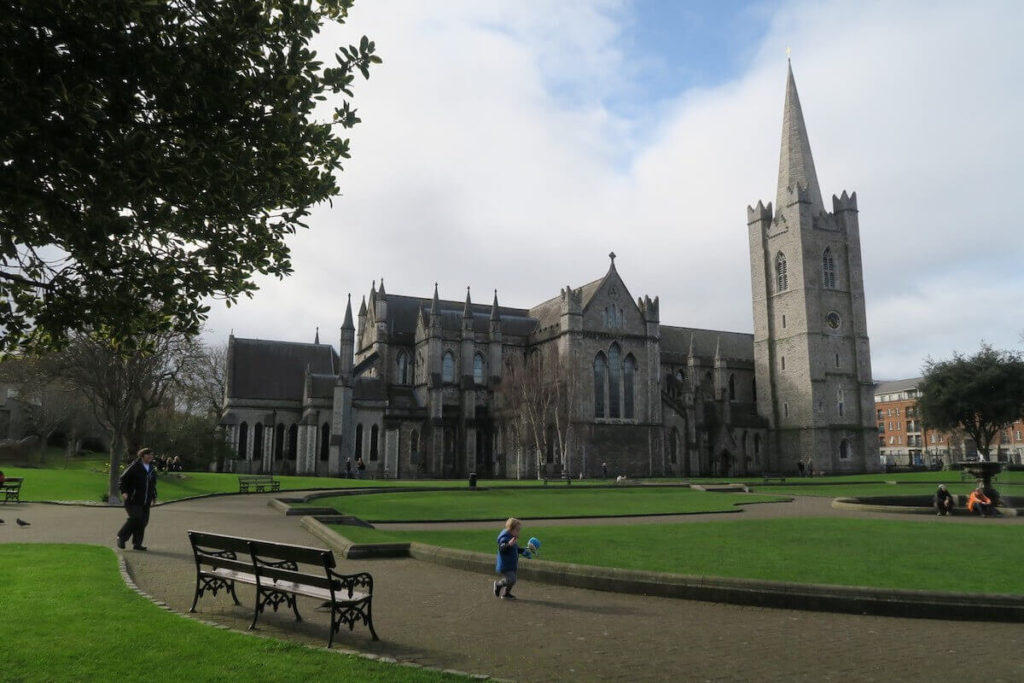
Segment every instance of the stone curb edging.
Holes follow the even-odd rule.
[[[650,571],[607,568],[532,559],[519,564],[519,578],[546,583],[587,589],[753,606],[914,618],[952,619],[974,621],[1024,622],[1024,596],[1008,594],[974,594],[813,584],[733,578],[689,576]],[[406,556],[458,569],[490,575],[494,574],[494,557],[488,554],[433,546],[415,542],[404,544],[354,544],[313,517],[302,517],[301,525],[347,558]],[[385,547],[391,555],[375,554]]]
[[[406,662],[390,657],[343,648],[329,648],[291,641],[295,645],[308,649],[361,658],[366,660],[391,664],[412,669],[436,672],[443,674],[452,674],[476,680],[491,681],[498,683],[504,683],[504,679],[500,679],[480,674],[475,674],[449,669],[444,669],[426,666],[412,662]],[[114,551],[118,558],[119,572],[124,583],[132,591],[153,603],[157,607],[178,616],[216,629],[233,631],[242,635],[280,642],[274,637],[250,631],[238,631],[228,626],[177,612],[167,604],[155,598],[139,588],[132,578],[123,553]]]
[[[831,507],[835,509],[878,512],[885,513],[916,514],[925,514],[935,516],[935,509],[931,507],[896,505],[887,505],[871,502],[873,498],[840,497],[832,500]],[[998,512],[1005,516],[1020,516],[1024,513],[1024,509],[997,507]],[[967,511],[965,507],[953,508],[958,513],[951,516],[960,517],[974,517],[978,516]]]

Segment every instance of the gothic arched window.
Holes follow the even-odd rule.
[[[598,418],[605,417],[605,407],[604,396],[606,380],[607,362],[603,353],[599,352],[595,358],[593,365],[594,373],[594,416]]]
[[[239,426],[238,449],[237,454],[239,459],[246,459],[248,442],[248,423],[243,421]]]
[[[839,457],[844,460],[850,458],[850,445],[848,439],[843,439],[840,444],[839,451]]]
[[[261,460],[263,455],[264,435],[264,425],[258,422],[254,425],[253,434],[253,449],[252,460]]]
[[[288,431],[288,436],[287,459],[290,460],[296,460],[297,456],[298,432],[298,425],[292,424]]]
[[[483,357],[479,354],[475,354],[473,362],[473,373],[474,383],[477,385],[484,385],[484,364]]]
[[[842,387],[839,387],[837,393],[837,400],[838,416],[844,416],[844,392]]]
[[[354,454],[356,459],[360,458],[362,455],[363,427],[361,424],[357,424],[355,432],[355,441]]]
[[[679,433],[677,428],[673,427],[670,436],[670,461],[672,464],[676,464],[678,459],[679,441]]]
[[[329,460],[329,450],[330,428],[330,424],[326,422],[321,425],[319,457],[320,461],[325,461]]]
[[[378,444],[379,430],[378,425],[374,424],[371,429],[369,460],[373,461],[378,460]]]
[[[736,401],[736,396],[735,375],[730,374],[728,381],[728,385],[729,401]]]
[[[835,289],[836,285],[835,274],[835,268],[833,256],[830,248],[826,248],[823,254],[823,287],[827,289]]]
[[[609,368],[609,380],[608,384],[609,388],[609,417],[618,419],[621,415],[620,400],[620,388],[622,381],[622,368],[621,353],[617,344],[613,344],[609,351],[609,358],[608,362]]]
[[[788,287],[788,270],[786,256],[780,251],[775,258],[777,292],[787,291]]]
[[[623,368],[624,417],[627,419],[635,419],[635,386],[636,364],[634,357],[631,354],[626,357]]]
[[[442,381],[447,383],[454,382],[454,355],[449,351],[444,354],[442,361]]]
[[[409,369],[409,356],[404,352],[400,352],[397,359],[397,380],[399,384],[410,384]]]

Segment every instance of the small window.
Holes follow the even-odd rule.
[[[840,444],[839,454],[840,459],[845,460],[849,459],[850,455],[850,445],[848,439],[843,439]]]
[[[369,459],[372,461],[377,461],[379,456],[378,445],[379,447],[379,429],[377,425],[373,425],[371,429],[370,450]]]
[[[786,257],[782,252],[778,252],[775,263],[776,267],[776,280],[777,292],[782,292],[788,290],[788,270]]]
[[[830,248],[826,248],[823,255],[823,287],[827,289],[835,289],[835,269],[833,256]]]
[[[784,370],[786,369],[786,360],[784,356],[782,357],[781,358],[781,369]]]
[[[479,386],[484,384],[484,362],[483,357],[479,354],[474,355],[473,370],[474,383]]]
[[[449,351],[444,354],[442,362],[442,381],[448,383],[454,382],[454,355]]]
[[[840,367],[840,358],[838,353],[836,354],[835,355],[835,367],[838,368]]]
[[[400,352],[397,359],[397,380],[399,384],[409,384],[410,379],[409,374],[409,356],[404,352]]]
[[[783,404],[784,413],[784,417],[788,417],[789,415],[789,409],[788,402]]]
[[[787,318],[785,314],[783,314],[782,317],[782,325],[783,329],[785,329],[787,325]]]

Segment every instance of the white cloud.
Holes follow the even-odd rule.
[[[374,279],[385,278],[388,291],[428,297],[436,280],[442,297],[462,299],[469,284],[475,301],[489,301],[495,287],[503,304],[526,307],[603,275],[611,252],[633,295],[660,295],[664,324],[748,331],[752,328],[745,208],[759,200],[774,201],[785,75],[784,48],[792,45],[795,72],[825,200],[845,189],[858,192],[874,370],[880,379],[916,375],[924,359],[974,349],[982,337],[1001,349],[1016,346],[1020,330],[1023,236],[1014,201],[1022,178],[1024,99],[1015,84],[1024,53],[1014,33],[1024,22],[1024,5],[1008,2],[782,3],[745,74],[716,87],[679,93],[675,100],[636,107],[642,118],[625,119],[603,103],[627,88],[638,62],[619,48],[618,31],[628,3],[411,2],[364,0],[353,9],[351,22],[328,38],[349,43],[364,32],[374,39],[385,62],[357,87],[355,102],[364,121],[352,133],[353,155],[340,179],[343,196],[315,212],[310,229],[291,239],[296,275],[282,282],[267,280],[256,298],[226,312],[216,305],[211,320],[213,334],[307,340],[319,324],[323,339],[335,339],[349,291],[357,303]]]

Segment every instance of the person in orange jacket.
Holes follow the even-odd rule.
[[[970,512],[984,516],[992,516],[993,512],[993,507],[990,499],[985,494],[982,485],[979,485],[969,496],[967,507]]]

